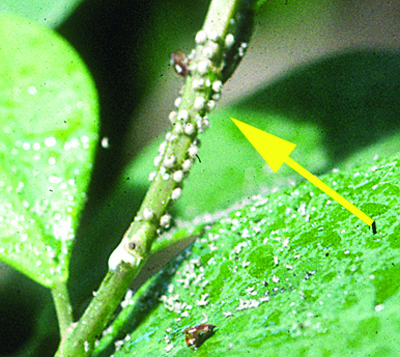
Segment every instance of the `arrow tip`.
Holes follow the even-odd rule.
[[[273,135],[251,126],[233,118],[231,118],[235,124],[246,137],[263,158],[275,173],[276,173],[292,152],[296,145]]]

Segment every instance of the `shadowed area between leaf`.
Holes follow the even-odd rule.
[[[285,117],[288,121],[313,123],[320,127],[323,138],[323,143],[329,156],[331,166],[335,165],[353,153],[366,146],[374,144],[380,139],[399,131],[400,127],[400,53],[391,51],[376,50],[342,53],[299,68],[239,103],[240,107],[247,107],[256,112],[276,113]]]

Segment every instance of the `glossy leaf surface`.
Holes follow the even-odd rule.
[[[0,25],[0,88],[2,94],[0,100],[0,228],[0,259],[45,286],[51,286],[54,282],[66,279],[70,250],[81,209],[85,201],[85,191],[89,181],[94,151],[97,141],[97,98],[91,78],[79,57],[65,41],[54,33],[31,23],[2,15]]]

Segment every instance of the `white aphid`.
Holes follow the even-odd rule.
[[[153,181],[156,176],[157,172],[155,171],[154,171],[150,173],[149,176],[149,181]]]
[[[195,129],[194,125],[192,123],[188,123],[185,127],[185,133],[188,135],[192,135],[194,133]]]
[[[123,244],[120,244],[113,252],[109,258],[108,263],[108,265],[110,270],[116,270],[119,264],[120,265],[122,261],[133,266],[137,265],[136,258],[132,255],[126,251]]]
[[[188,152],[189,156],[193,158],[198,154],[198,147],[195,145],[193,144],[189,146]]]
[[[167,146],[167,142],[165,141],[163,141],[160,145],[158,151],[160,155],[163,155]]]
[[[197,63],[193,62],[191,62],[188,66],[189,73],[192,73],[196,71],[197,69]]]
[[[175,99],[174,104],[177,108],[181,105],[182,99],[183,98],[179,97]]]
[[[219,37],[219,36],[218,32],[214,31],[212,31],[208,33],[208,37],[211,41],[216,42],[218,41]]]
[[[176,171],[173,175],[173,180],[176,182],[181,182],[183,178],[184,174],[183,176],[183,171],[181,170]]]
[[[214,110],[216,105],[214,100],[210,100],[207,104],[207,108],[210,112],[211,110],[212,112],[213,108]]]
[[[178,188],[176,188],[172,191],[171,198],[174,200],[180,199],[182,190],[179,186]]]
[[[183,128],[181,123],[177,122],[174,126],[174,129],[177,134],[178,132],[178,134],[183,132]]]
[[[201,75],[203,75],[207,73],[209,68],[209,61],[205,60],[198,62],[198,70]]]
[[[172,168],[174,166],[176,159],[174,155],[172,155],[170,156],[165,158],[163,163],[164,167],[168,168]]]
[[[192,166],[192,160],[188,159],[186,160],[182,163],[182,168],[184,172],[189,171]]]
[[[206,31],[202,30],[200,31],[196,34],[195,41],[198,44],[205,44],[207,40],[207,35]]]
[[[175,111],[171,111],[169,114],[169,122],[170,120],[171,124],[174,124],[175,120],[176,122],[177,112]]]
[[[195,89],[200,89],[204,86],[205,82],[204,79],[194,79],[192,83],[192,88]]]
[[[143,212],[143,218],[146,220],[150,220],[154,217],[154,213],[153,210],[149,209],[150,208],[145,208]]]
[[[219,47],[217,43],[213,42],[209,42],[211,43],[208,43],[204,50],[204,53],[206,57],[211,59],[218,50]]]
[[[162,156],[160,155],[158,156],[154,159],[154,166],[158,167],[160,164],[162,160]]]
[[[205,98],[201,97],[196,97],[194,103],[194,108],[199,111],[203,109],[205,105],[206,101]]]
[[[228,34],[225,39],[225,47],[228,48],[232,47],[233,43],[234,45],[235,40],[234,36],[232,34]]]
[[[213,91],[219,93],[221,91],[222,87],[222,82],[218,80],[212,83],[212,87]]]
[[[189,116],[189,112],[186,110],[182,110],[178,112],[178,120],[182,121],[184,122],[188,120]]]
[[[216,93],[212,95],[212,99],[215,101],[219,101],[221,97],[222,96],[218,93]]]
[[[160,219],[160,226],[162,226],[164,228],[168,228],[170,224],[171,218],[172,217],[168,214],[163,215]]]

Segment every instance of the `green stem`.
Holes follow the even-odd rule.
[[[170,217],[166,212],[170,202],[179,198],[183,180],[186,176],[197,155],[198,145],[197,134],[208,126],[207,114],[214,106],[219,97],[222,84],[222,70],[224,66],[224,54],[232,47],[234,37],[231,33],[229,38],[228,32],[232,27],[232,20],[244,4],[248,4],[249,0],[212,0],[203,28],[196,36],[197,47],[191,59],[190,73],[187,77],[178,111],[171,113],[170,118],[173,128],[159,150],[160,154],[155,160],[156,170],[153,175],[151,185],[134,221],[124,236],[120,244],[112,254],[109,263],[110,269],[88,308],[77,324],[72,325],[62,340],[56,357],[67,356],[82,357],[89,356],[93,350],[95,341],[98,338],[115,311],[133,280],[143,267],[150,253],[153,242],[162,228],[168,227]]]
[[[103,350],[107,348],[119,338],[123,338],[132,324],[132,317],[133,312],[140,304],[140,300],[145,299],[145,295],[148,290],[147,288],[153,283],[151,279],[147,275],[147,279],[139,274],[135,279],[133,283],[130,287],[133,291],[138,291],[129,300],[125,300],[125,306],[107,330],[110,332],[103,336],[93,352],[91,357],[101,356]],[[163,241],[156,241],[152,248],[152,253],[141,273],[153,275],[184,249],[194,242],[197,237],[204,231],[204,223],[189,229],[181,229],[167,239],[163,239]]]
[[[51,290],[56,310],[60,329],[61,336],[64,336],[68,328],[73,321],[72,313],[72,309],[69,298],[67,287],[65,283],[59,283]]]
[[[63,339],[57,352],[56,356],[72,356],[76,357],[85,356],[89,356],[94,347],[94,341],[98,338],[117,307],[122,299],[133,279],[141,269],[145,262],[143,260],[141,264],[133,268],[126,264],[121,264],[118,271],[109,271],[103,281],[93,300],[78,323],[72,325],[69,330],[67,335]]]

